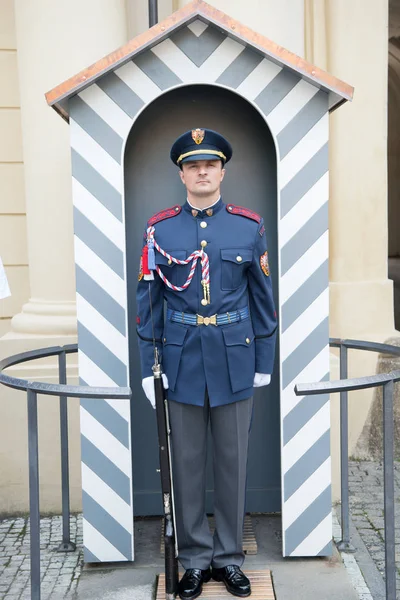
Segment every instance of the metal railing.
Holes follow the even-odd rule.
[[[58,396],[60,401],[60,429],[61,463],[62,508],[62,541],[57,550],[62,552],[74,551],[76,547],[70,538],[70,506],[69,483],[68,430],[67,397],[110,399],[131,399],[131,388],[118,387],[114,388],[108,387],[73,386],[67,385],[66,362],[66,354],[77,352],[78,348],[77,344],[62,346],[58,346],[25,352],[3,359],[0,363],[0,383],[14,389],[27,391],[28,438],[30,528],[31,600],[40,600],[40,515],[39,492],[38,437],[38,427],[37,394]],[[52,384],[41,382],[34,382],[17,378],[7,375],[3,371],[8,367],[32,360],[58,355],[59,384]]]
[[[318,382],[307,384],[299,384],[295,386],[295,392],[297,396],[333,393],[340,392],[340,434],[341,494],[341,518],[342,538],[338,545],[339,549],[343,551],[355,551],[350,541],[349,526],[349,494],[348,471],[348,392],[350,391],[383,386],[383,450],[384,472],[384,520],[385,542],[385,574],[386,600],[396,600],[395,529],[394,467],[394,431],[393,408],[394,384],[400,381],[400,370],[395,370],[390,373],[351,379],[347,379],[348,375],[348,350],[353,349],[400,356],[400,347],[384,344],[354,340],[330,339],[330,347],[340,348],[340,381]]]

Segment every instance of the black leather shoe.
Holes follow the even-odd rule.
[[[182,600],[193,600],[202,594],[202,584],[210,581],[211,577],[211,569],[204,570],[193,568],[187,570],[178,584],[178,591],[179,595]]]
[[[237,565],[229,565],[222,568],[212,568],[212,577],[215,581],[219,581],[224,583],[228,591],[232,594],[239,597],[248,597],[251,593],[251,587],[249,579],[248,579]]]

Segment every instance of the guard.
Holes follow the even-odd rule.
[[[228,591],[237,597],[248,597],[251,592],[250,582],[240,569],[244,560],[242,545],[248,442],[253,404],[253,388],[269,384],[273,367],[277,326],[272,289],[265,228],[261,217],[249,209],[221,200],[220,187],[225,175],[225,165],[233,155],[231,145],[223,136],[213,130],[198,128],[180,135],[171,148],[171,159],[179,168],[179,175],[187,193],[187,202],[158,212],[147,222],[138,278],[137,299],[137,326],[144,391],[154,408],[153,359],[153,336],[162,360],[164,384],[169,403],[179,559],[186,571],[178,586],[181,599],[192,600],[201,594],[203,584],[212,579],[224,582]],[[207,426],[210,420],[213,441],[215,534],[211,535],[205,510]]]

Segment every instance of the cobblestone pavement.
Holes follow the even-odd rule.
[[[42,600],[59,600],[66,597],[72,598],[77,585],[83,562],[82,537],[82,517],[71,515],[71,539],[77,546],[76,552],[60,553],[55,551],[62,539],[62,521],[60,516],[41,518],[41,576],[42,580],[41,593]],[[0,521],[0,600],[30,600],[30,549],[29,518],[16,518]]]
[[[351,517],[370,555],[383,577],[385,568],[384,529],[383,463],[368,461],[349,461],[349,489]],[[397,592],[400,593],[400,464],[395,462],[395,503],[396,539]]]

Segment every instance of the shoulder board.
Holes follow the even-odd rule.
[[[176,205],[172,207],[171,208],[165,209],[157,213],[150,218],[148,222],[148,226],[152,226],[159,222],[176,216],[181,212],[182,208],[180,205]]]
[[[227,204],[226,208],[229,213],[243,216],[253,220],[260,224],[261,220],[261,216],[259,215],[255,212],[251,210],[244,207],[238,206],[231,204]]]

